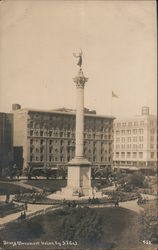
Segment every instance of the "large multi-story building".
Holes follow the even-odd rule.
[[[149,107],[143,107],[141,115],[135,116],[130,118],[120,119],[116,119],[114,122],[114,154],[113,161],[115,167],[122,167],[127,166],[125,167],[132,166],[142,168],[151,168],[156,167],[157,161],[157,117],[149,113]]]
[[[14,147],[21,147],[23,151],[23,167],[26,168],[28,164],[34,167],[42,167],[65,166],[75,155],[75,122],[76,118],[75,111],[73,110],[62,109],[58,110],[47,111],[28,109],[21,109],[19,105],[14,105],[13,111],[14,117]],[[92,164],[94,166],[100,166],[104,167],[113,165],[112,164],[113,130],[113,123],[114,117],[97,115],[95,111],[89,111],[85,108],[84,137],[84,157],[88,159]]]
[[[13,160],[13,116],[12,114],[4,113],[0,113],[0,175],[4,174],[3,173],[3,169],[7,167]]]

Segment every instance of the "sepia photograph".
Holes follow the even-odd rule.
[[[157,0],[0,0],[0,7],[0,250],[158,250],[158,188],[157,165]]]

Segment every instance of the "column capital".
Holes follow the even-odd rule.
[[[84,88],[85,84],[88,80],[89,79],[85,77],[81,68],[80,69],[77,76],[74,78],[73,77],[73,81],[76,83],[76,87],[79,88]]]

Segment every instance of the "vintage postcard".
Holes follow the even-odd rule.
[[[92,0],[61,1],[49,0],[0,0],[0,7],[0,249],[7,250],[55,250],[158,250],[157,148],[157,47],[156,0],[115,0],[96,1]]]

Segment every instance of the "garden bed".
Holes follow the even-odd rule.
[[[134,248],[137,249],[137,246],[144,247],[139,241],[138,215],[130,211],[123,208],[102,208],[98,209],[80,208],[70,208],[68,209],[64,209],[53,211],[44,215],[40,215],[35,217],[31,220],[25,220],[19,223],[12,223],[5,228],[1,232],[1,239],[8,241],[21,241],[25,242],[30,241],[32,242],[37,241],[44,242],[48,241],[55,242],[72,241],[77,242],[78,245],[73,247],[69,245],[68,248],[64,247],[64,249],[111,249],[113,245],[121,249],[130,249]],[[47,249],[56,249],[56,247],[48,246]],[[40,245],[38,249],[42,249]]]
[[[137,199],[138,198],[138,194],[129,192],[113,191],[103,191],[103,193],[110,196],[112,200],[118,200],[120,202],[128,201]]]
[[[38,188],[44,189],[49,192],[53,193],[57,191],[66,186],[67,181],[66,180],[56,179],[48,179],[50,180],[42,179],[35,179],[33,180],[27,180],[25,183],[29,185],[34,186]]]
[[[34,186],[39,188],[44,189],[52,193],[53,193],[61,189],[61,188],[66,187],[67,183],[67,180],[57,179],[48,179],[50,180],[42,179],[36,179],[32,180],[27,180],[25,183],[29,185]],[[102,184],[102,182],[105,182],[105,180],[101,180],[97,179],[99,180],[92,180],[92,187],[96,187],[100,188]],[[107,188],[110,185],[106,185]]]
[[[8,181],[8,183],[0,182],[0,195],[5,195],[9,193],[9,194],[13,194],[26,193],[30,193],[33,191],[30,189],[28,189],[20,186]]]

